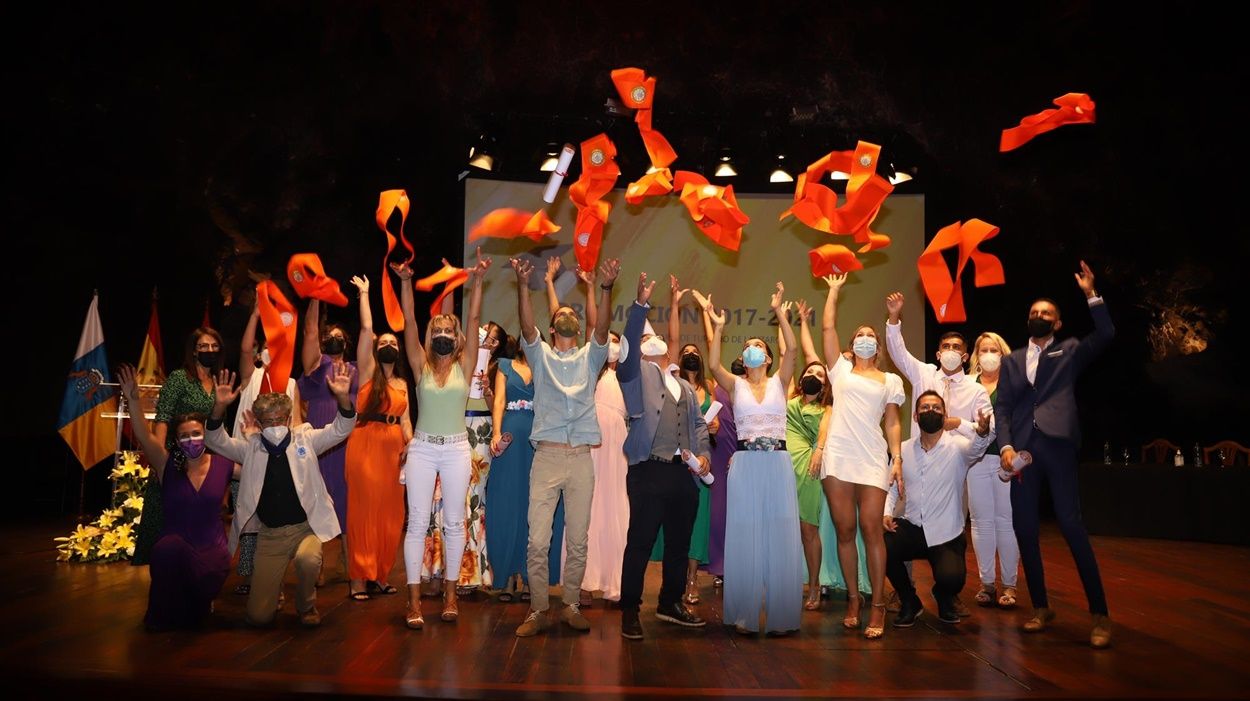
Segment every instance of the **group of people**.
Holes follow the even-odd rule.
[[[1081,521],[1075,480],[1079,430],[1072,388],[1079,372],[1115,334],[1087,265],[1075,278],[1088,299],[1096,330],[1086,338],[1055,341],[1062,324],[1058,304],[1041,298],[1029,308],[1027,350],[1013,353],[1000,334],[984,332],[970,345],[955,331],[940,337],[932,365],[912,356],[902,339],[902,293],[887,297],[884,350],[874,325],[857,326],[844,348],[837,329],[837,306],[846,275],[828,277],[817,347],[806,302],[789,302],[779,281],[769,303],[779,325],[777,354],[765,338],[749,337],[728,367],[721,361],[725,312],[671,275],[667,341],[647,321],[655,282],[641,275],[621,333],[609,330],[618,259],[578,274],[588,288],[585,312],[559,301],[553,282],[559,261],[547,268],[548,336],[540,334],[531,301],[532,263],[513,258],[520,328],[516,336],[480,319],[483,280],[492,262],[479,254],[469,274],[465,324],[447,307],[418,332],[409,267],[399,265],[403,334],[374,334],[366,278],[355,278],[362,322],[352,363],[346,329],[322,322],[314,299],[305,322],[302,377],[280,388],[268,386],[267,351],[257,352],[255,313],[245,333],[240,374],[222,369],[221,336],[207,328],[192,333],[184,368],[172,374],[159,399],[155,430],[137,420],[134,432],[155,471],[158,497],[146,503],[143,524],[155,533],[136,555],[151,565],[149,628],[197,625],[224,583],[235,548],[248,599],[247,621],[268,624],[279,608],[282,578],[293,560],[298,578],[295,606],[303,624],[319,624],[315,588],[322,569],[322,543],[341,536],[352,600],[399,592],[388,579],[401,543],[408,587],[407,627],[424,628],[423,583],[442,574],[442,621],[456,621],[462,587],[497,585],[500,601],[526,600],[530,609],[515,635],[534,636],[551,626],[549,586],[563,585],[559,621],[580,632],[591,627],[581,610],[596,592],[620,605],[623,637],[640,640],[643,581],[649,559],[663,560],[657,620],[699,628],[697,571],[704,567],[723,588],[723,622],[743,634],[787,635],[799,629],[803,611],[820,610],[823,581],[848,592],[843,626],[879,639],[887,628],[887,577],[897,598],[894,627],[910,627],[924,610],[909,565],[929,561],[938,620],[955,625],[967,611],[959,596],[966,580],[964,524],[969,514],[980,581],[976,604],[1009,608],[1017,604],[1017,565],[1022,562],[1034,611],[1023,630],[1042,631],[1053,619],[1044,584],[1038,513],[1042,481],[1049,482],[1059,526],[1072,552],[1094,617],[1090,645],[1108,647],[1111,630],[1096,561]],[[706,344],[679,344],[682,300],[689,293],[699,306]],[[216,511],[234,480],[234,516],[228,541]],[[901,441],[906,378],[912,390],[910,439]],[[133,369],[119,371],[124,394],[138,402]],[[238,400],[234,431],[225,431],[226,412]],[[903,377],[881,370],[883,349]]]

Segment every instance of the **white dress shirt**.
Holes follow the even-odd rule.
[[[923,529],[926,544],[931,547],[943,544],[963,533],[964,515],[963,497],[968,470],[982,455],[992,440],[992,434],[981,436],[974,432],[973,440],[952,431],[943,431],[937,443],[927,451],[923,448],[919,435],[902,443],[903,480],[906,492],[902,518]],[[896,483],[888,492],[883,515],[894,515],[898,497],[898,488]]]
[[[972,438],[979,412],[994,414],[988,393],[981,384],[961,371],[949,375],[936,365],[923,363],[909,353],[905,345],[901,322],[894,324],[886,323],[886,347],[892,361],[911,385],[913,406],[907,408],[907,415],[912,415],[916,398],[923,392],[934,391],[944,398],[946,416],[961,418],[960,426],[953,430],[968,438]],[[909,437],[920,436],[920,430],[913,418]],[[995,423],[991,417],[990,440],[995,436]]]

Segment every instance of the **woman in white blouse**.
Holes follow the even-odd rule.
[[[843,624],[848,629],[858,628],[861,603],[857,585],[858,555],[856,544],[857,513],[867,555],[873,607],[863,635],[871,640],[883,636],[886,610],[884,593],[885,549],[881,516],[889,486],[897,482],[902,493],[899,407],[906,401],[900,377],[878,369],[880,355],[877,333],[871,326],[858,326],[853,336],[849,358],[841,352],[836,327],[836,302],[847,275],[825,277],[829,290],[822,318],[823,344],[834,396],[834,410],[823,455],[822,482],[837,534],[839,560],[850,594]]]

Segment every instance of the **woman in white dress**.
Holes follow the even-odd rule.
[[[783,286],[779,281],[770,302],[787,345],[776,372],[768,376],[773,357],[767,343],[761,338],[748,338],[743,349],[744,377],[736,377],[720,364],[721,338],[726,312],[710,312],[713,324],[712,335],[708,340],[709,364],[718,383],[730,393],[736,420],[739,446],[730,463],[727,480],[727,510],[731,515],[726,524],[724,567],[724,621],[743,635],[758,632],[760,608],[763,602],[767,633],[783,635],[798,630],[802,613],[803,564],[793,463],[786,449],[786,390],[793,372],[796,345],[788,317],[789,303],[782,305]]]
[[[840,562],[849,593],[848,606],[843,625],[849,629],[858,628],[862,600],[858,592],[856,532],[856,519],[865,544],[872,595],[871,614],[863,635],[871,640],[883,636],[886,608],[883,584],[886,558],[882,515],[888,488],[897,481],[904,496],[901,469],[899,407],[906,401],[900,377],[878,369],[879,347],[876,331],[870,326],[859,326],[854,333],[851,348],[853,361],[841,353],[836,328],[836,302],[847,275],[825,277],[829,290],[822,318],[824,349],[834,396],[834,408],[823,456],[822,484],[834,521]]]
[[[624,553],[629,522],[629,503],[626,487],[628,463],[623,452],[623,444],[627,435],[625,404],[615,369],[622,352],[619,333],[611,332],[608,361],[596,385],[595,398],[596,409],[602,442],[591,449],[595,478],[591,510],[585,571],[582,586],[584,592],[601,591],[604,601],[619,601]]]

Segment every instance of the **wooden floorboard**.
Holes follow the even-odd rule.
[[[1088,619],[1079,580],[1060,535],[1046,528],[1043,541],[1051,599],[1059,617],[1051,631],[1030,637],[1017,631],[1026,610],[980,609],[957,627],[937,622],[926,593],[927,614],[914,629],[887,631],[883,641],[868,641],[841,628],[842,600],[828,601],[823,612],[805,613],[801,633],[787,638],[741,637],[721,624],[720,598],[703,576],[701,614],[711,621],[705,629],[690,630],[662,624],[653,618],[659,564],[649,570],[643,616],[647,639],[635,643],[620,638],[620,612],[597,603],[585,611],[593,630],[581,634],[559,626],[533,639],[517,639],[512,633],[528,611],[524,603],[503,604],[481,595],[462,600],[458,624],[438,621],[439,601],[425,599],[426,630],[414,633],[403,627],[404,594],[359,603],[348,600],[339,573],[337,544],[325,548],[330,581],[318,594],[324,625],[311,631],[298,626],[292,606],[293,580],[286,582],[288,601],[274,627],[256,630],[242,625],[244,598],[231,593],[238,578],[231,576],[205,631],[149,634],[141,626],[147,592],[147,570],[123,565],[56,564],[52,538],[69,530],[68,523],[35,523],[8,527],[1,551],[0,584],[9,595],[0,599],[0,667],[8,697],[56,698],[87,694],[95,698],[272,698],[389,697],[550,699],[717,698],[1077,698],[1245,698],[1250,690],[1250,548],[1104,537],[1093,538],[1116,626],[1115,648],[1096,652],[1087,646]],[[931,581],[926,565],[916,565],[918,588],[927,593]],[[396,564],[392,582],[403,583],[402,565]],[[976,571],[970,550],[969,573]]]

